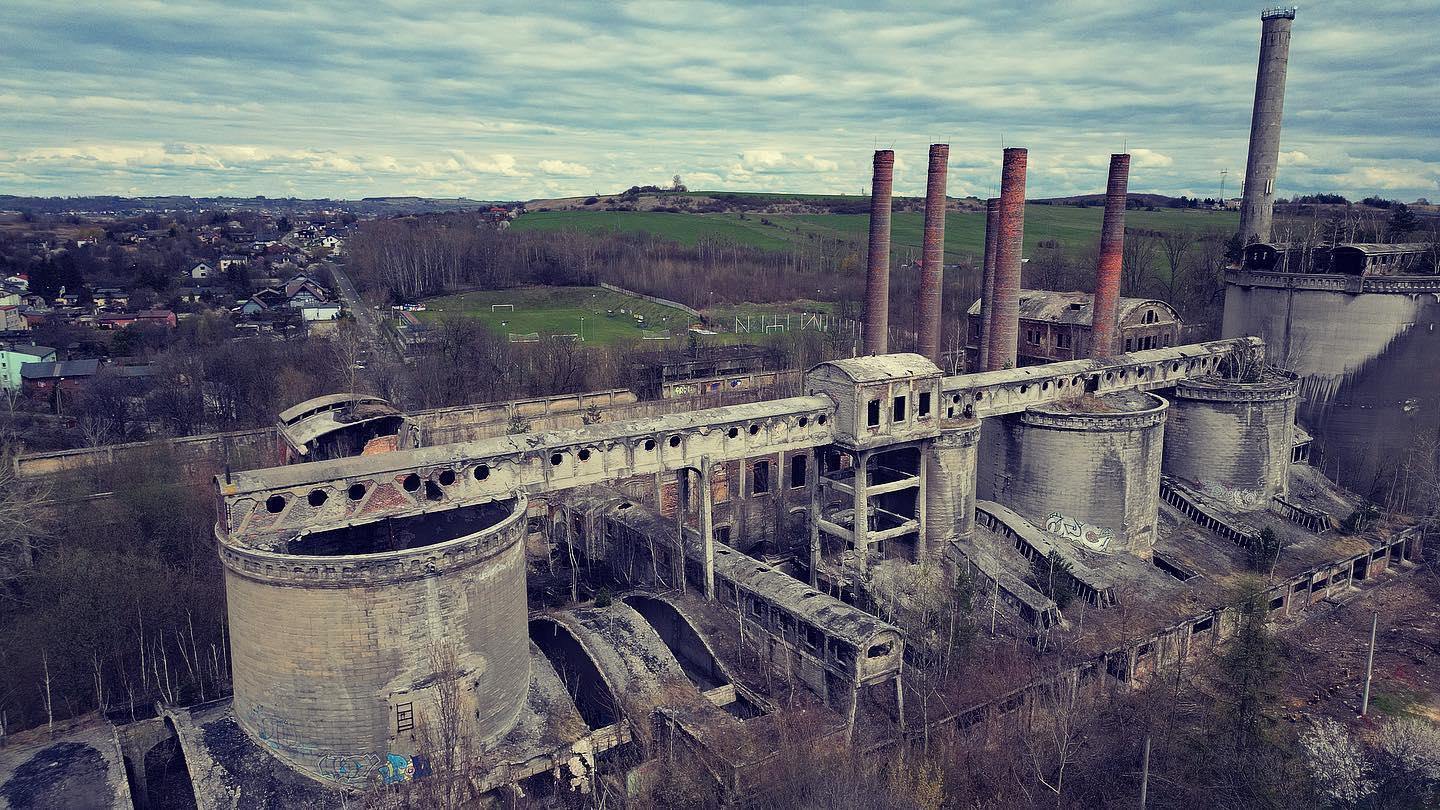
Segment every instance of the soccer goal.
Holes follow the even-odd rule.
[[[491,304],[491,313],[503,311],[513,312],[514,308],[514,304]]]
[[[648,341],[655,340],[670,340],[671,336],[669,330],[643,330],[642,335],[642,340]]]
[[[536,343],[540,342],[540,337],[538,332],[530,333],[508,333],[509,343]]]

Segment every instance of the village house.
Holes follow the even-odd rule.
[[[25,363],[20,370],[22,394],[29,398],[43,401],[53,396],[57,390],[68,395],[73,395],[79,392],[84,383],[98,372],[100,362],[97,358],[75,360]]]
[[[101,329],[120,329],[135,324],[148,324],[164,326],[168,328],[174,328],[177,324],[177,319],[175,313],[169,310],[143,310],[136,312],[102,313],[95,316],[95,325]]]
[[[54,348],[32,344],[27,345],[23,344],[0,344],[0,389],[7,391],[18,390],[21,386],[21,369],[25,364],[51,362],[57,360],[57,354]]]
[[[191,279],[196,280],[204,280],[212,278],[220,274],[218,271],[208,263],[202,261],[194,266],[189,272]]]

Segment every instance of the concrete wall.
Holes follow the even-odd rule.
[[[524,555],[525,501],[521,497],[510,515],[494,526],[463,537],[412,550],[341,557],[309,557],[262,552],[222,542],[229,615],[236,719],[251,735],[283,759],[322,778],[340,778],[331,765],[340,757],[426,754],[414,732],[397,733],[397,706],[412,704],[417,727],[433,718],[432,651],[436,644],[453,645],[462,673],[463,732],[482,743],[506,732],[522,707],[530,678]]]
[[[1332,277],[1247,274],[1228,279],[1223,331],[1226,336],[1255,335],[1267,341],[1269,361],[1300,375],[1298,418],[1315,438],[1313,460],[1333,480],[1365,496],[1384,499],[1395,496],[1395,479],[1405,477],[1399,468],[1417,449],[1417,437],[1434,437],[1440,429],[1440,279],[1430,292],[1353,293],[1338,289],[1309,289],[1329,282]]]
[[[1173,393],[1164,433],[1163,472],[1187,481],[1206,494],[1240,509],[1264,509],[1275,495],[1288,492],[1288,472],[1293,441],[1297,383],[1292,379],[1281,378],[1253,383],[1237,383],[1218,380],[1181,382]]]
[[[1148,558],[1155,539],[1166,401],[1148,394],[1155,406],[1143,412],[1073,414],[1035,410],[1017,415],[983,420],[979,461],[978,498],[1000,502],[1052,534],[1067,537],[1083,547],[1102,552],[1127,552]]]

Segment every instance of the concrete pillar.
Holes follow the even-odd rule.
[[[968,372],[988,369],[992,324],[996,247],[999,224],[999,198],[988,198],[986,202],[986,218],[984,246],[981,304],[981,330],[978,347],[978,364],[976,369],[965,369]]]
[[[946,178],[948,166],[948,144],[932,144],[930,148],[922,249],[923,262],[918,305],[917,332],[917,353],[928,358],[937,365],[941,365],[943,274],[946,206]]]
[[[923,547],[926,558],[938,561],[944,557],[946,546],[952,541],[969,539],[973,536],[980,420],[971,420],[957,426],[944,428],[938,437],[928,444],[923,455],[926,474],[923,492],[927,520],[924,526]]]
[[[862,569],[868,566],[868,474],[866,469],[871,452],[866,449],[855,453],[855,474],[852,482],[854,490],[853,505],[854,512],[852,545],[858,556]]]
[[[1118,310],[1123,262],[1124,229],[1130,156],[1126,154],[1113,154],[1111,158],[1097,265],[1089,356],[1093,358],[1111,357],[1118,353]]]
[[[1004,152],[1000,201],[1000,219],[997,233],[993,296],[995,304],[991,319],[991,341],[987,370],[1011,368],[1017,366],[1019,298],[1023,249],[1025,190],[1028,152],[1023,148],[1006,148]]]
[[[714,578],[715,556],[712,495],[712,465],[708,456],[702,456],[700,466],[700,479],[699,528],[702,546],[702,561],[705,599],[711,600],[715,598]]]
[[[688,504],[688,471],[682,468],[676,472],[676,520],[678,549],[676,553],[678,573],[677,580],[680,593],[686,592],[687,586],[685,568],[685,543],[686,515]]]
[[[810,572],[809,581],[812,588],[818,587],[818,570],[821,554],[821,535],[819,521],[821,517],[823,504],[821,488],[822,473],[821,462],[821,451],[817,448],[812,448],[810,459],[813,478],[810,482],[809,527],[809,550]]]
[[[1275,191],[1274,184],[1278,162],[1282,115],[1291,29],[1295,13],[1294,8],[1271,8],[1262,13],[1262,32],[1247,162],[1241,209],[1241,238],[1246,243],[1270,241]]]
[[[869,355],[885,354],[888,350],[888,315],[891,212],[894,154],[892,150],[877,150],[874,156],[871,203],[864,325],[864,354]]]

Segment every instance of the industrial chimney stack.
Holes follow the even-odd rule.
[[[917,353],[928,358],[937,365],[941,364],[943,272],[944,256],[946,203],[946,182],[948,163],[948,144],[932,144],[930,148],[922,252],[923,262],[917,323]]]
[[[996,244],[998,238],[1000,202],[999,198],[987,198],[986,203],[986,218],[984,242],[981,306],[980,312],[981,330],[978,347],[978,370],[988,370],[988,363],[994,305],[993,299],[995,278]]]
[[[869,355],[885,354],[888,350],[888,317],[891,207],[894,155],[893,150],[877,150],[874,155],[869,236],[864,325],[864,354]]]
[[[1090,357],[1110,357],[1118,353],[1118,306],[1123,260],[1125,218],[1130,154],[1112,154],[1110,163],[1097,267],[1095,292],[1092,320]]]
[[[991,340],[986,370],[1013,368],[1017,364],[1019,300],[1023,246],[1025,187],[1028,152],[1023,148],[1005,148],[1003,158],[993,291],[994,308],[991,316]]]
[[[1265,242],[1270,240],[1274,196],[1291,28],[1296,12],[1295,7],[1266,9],[1261,15],[1262,33],[1247,163],[1241,208],[1240,234],[1244,243]]]

